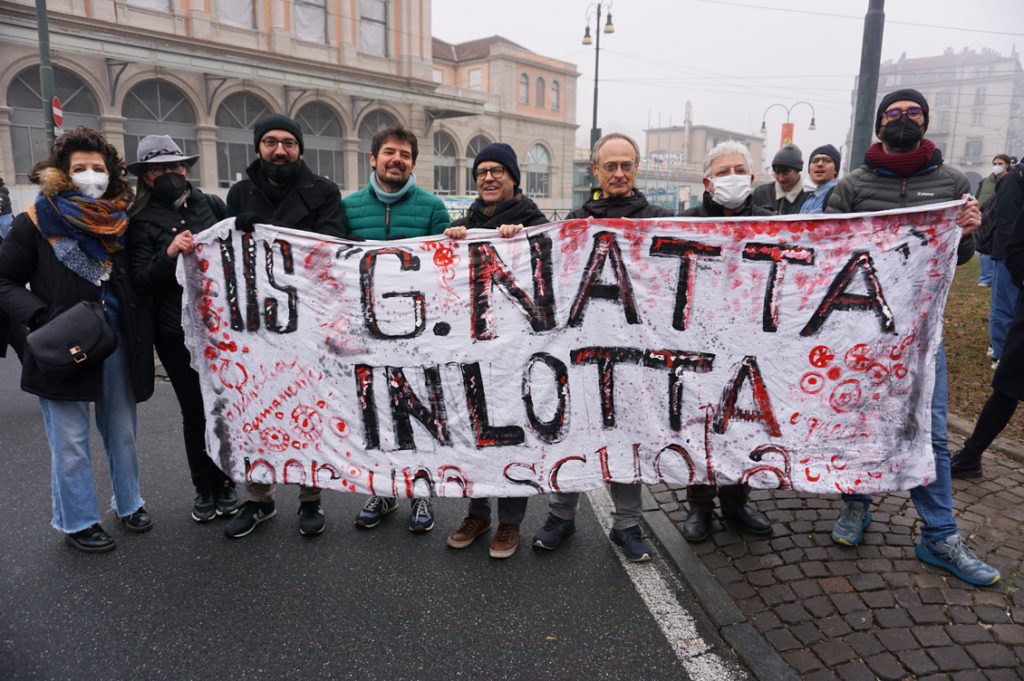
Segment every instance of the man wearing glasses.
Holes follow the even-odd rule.
[[[838,181],[837,177],[839,170],[841,156],[839,150],[831,144],[826,144],[815,149],[810,156],[808,163],[809,176],[816,186],[815,190],[809,193],[799,212],[803,214],[818,214],[823,213],[833,190]]]
[[[297,123],[284,115],[276,114],[260,119],[254,126],[254,143],[258,158],[246,168],[248,177],[233,185],[227,195],[227,217],[235,217],[238,230],[251,232],[255,223],[269,223],[320,234],[343,238],[348,234],[339,190],[336,184],[327,178],[315,175],[302,160],[303,134]],[[239,538],[248,535],[261,523],[276,515],[274,484],[247,482],[246,486],[249,498],[224,530],[228,538]],[[299,492],[300,510],[299,532],[304,536],[317,536],[325,530],[325,520],[321,505],[319,488],[302,485]]]
[[[828,201],[826,213],[868,212],[967,198],[971,185],[962,172],[944,165],[941,152],[924,136],[929,123],[929,106],[923,95],[914,89],[901,89],[885,95],[876,111],[875,132],[880,141],[867,150],[863,164],[841,180]],[[931,401],[931,432],[937,473],[933,482],[909,490],[922,524],[920,539],[914,550],[917,557],[924,562],[946,570],[968,583],[981,586],[995,584],[1000,578],[1000,571],[974,556],[959,533],[953,511],[950,453],[947,438],[947,409],[948,397],[946,357],[940,344],[935,363],[936,379]],[[844,495],[844,507],[833,529],[832,538],[836,543],[851,546],[859,544],[871,519],[871,495]],[[963,233],[957,255],[958,264],[965,262],[973,255],[974,247],[972,232],[981,225],[981,213],[976,200],[971,197],[955,218]]]
[[[596,218],[628,218],[632,219],[670,217],[671,211],[649,203],[642,193],[634,187],[639,164],[639,148],[634,140],[622,133],[611,133],[597,140],[592,150],[591,168],[599,184],[591,199],[567,215],[567,219]],[[642,516],[641,484],[611,482],[609,488],[615,508],[610,539],[621,548],[629,561],[642,562],[651,560],[654,551],[645,539],[639,524]],[[553,493],[550,498],[549,514],[543,526],[534,536],[534,548],[555,550],[564,538],[574,533],[579,493]]]
[[[799,213],[809,193],[804,190],[802,175],[803,162],[801,149],[793,144],[787,144],[779,149],[772,161],[772,169],[775,179],[773,183],[761,185],[753,190],[753,203],[768,210],[773,214],[785,215]]]

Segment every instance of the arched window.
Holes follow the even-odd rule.
[[[535,84],[535,88],[536,92],[535,97],[535,104],[537,108],[544,108],[546,92],[546,83],[544,77],[538,77]]]
[[[42,102],[38,64],[24,69],[16,75],[9,85],[6,104],[11,107],[10,120],[10,149],[15,167],[15,180],[12,184],[28,184],[28,175],[35,163],[46,158],[49,153],[43,119]],[[96,129],[100,127],[98,103],[93,93],[77,75],[59,66],[53,66],[55,93],[62,103],[64,114],[64,128],[69,129],[81,125]]]
[[[360,187],[368,184],[371,172],[370,159],[372,139],[377,132],[397,125],[397,121],[388,112],[381,110],[375,110],[365,116],[359,126],[358,132],[359,144],[358,169]]]
[[[126,94],[122,107],[122,114],[125,118],[124,151],[125,159],[129,162],[136,162],[138,145],[141,139],[149,135],[170,135],[186,155],[197,155],[198,151],[195,128],[195,112],[183,93],[175,86],[159,80],[149,80],[137,84]],[[200,185],[199,164],[194,164],[189,171],[195,184]]]
[[[440,195],[450,195],[456,193],[456,148],[451,136],[443,132],[436,132],[433,137],[434,171],[434,193]]]
[[[218,185],[224,189],[245,178],[246,167],[256,158],[257,153],[253,145],[253,129],[256,122],[271,113],[271,108],[262,98],[249,93],[241,92],[228,96],[218,108],[215,119],[217,127],[218,173]]]
[[[551,85],[551,111],[560,111],[560,86],[558,81],[553,81]]]
[[[530,149],[526,157],[527,185],[526,193],[532,198],[546,198],[550,196],[550,156],[547,150],[540,144],[535,144]]]
[[[523,73],[520,77],[519,82],[519,103],[523,105],[528,105],[529,101],[529,78],[527,74]]]
[[[490,139],[482,135],[477,135],[472,138],[468,144],[466,150],[466,189],[466,193],[472,193],[476,187],[472,169],[473,163],[478,153],[485,147],[492,143]]]
[[[344,183],[344,168],[342,148],[342,128],[340,120],[328,106],[319,102],[311,102],[304,105],[297,113],[296,119],[303,133],[304,145],[303,159],[314,173],[329,178],[341,187]]]

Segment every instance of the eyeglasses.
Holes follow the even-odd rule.
[[[154,164],[150,167],[146,169],[149,172],[156,174],[163,174],[167,172],[180,172],[184,170],[188,167],[184,162],[172,162],[171,163],[159,164]]]
[[[890,109],[884,112],[885,118],[890,121],[894,121],[901,117],[904,113],[910,118],[916,118],[923,117],[924,111],[923,107],[915,107],[917,106],[904,109],[898,108],[898,107]]]
[[[298,142],[294,139],[285,139],[281,140],[274,138],[265,137],[261,141],[262,146],[267,149],[270,150],[276,149],[279,145],[283,145],[284,148],[289,151],[296,149],[298,146]]]
[[[619,163],[613,162],[608,162],[601,165],[601,168],[608,174],[614,173],[619,169],[621,169],[623,173],[629,174],[635,169],[636,165],[634,162],[623,162]]]
[[[810,164],[816,164],[821,163],[825,164],[834,163],[832,157],[825,155],[815,156],[810,159]]]
[[[485,179],[489,173],[493,179],[500,179],[505,175],[505,170],[503,166],[496,166],[494,167],[477,169],[475,173],[475,177],[478,181]]]

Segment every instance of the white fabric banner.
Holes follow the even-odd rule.
[[[509,240],[478,230],[462,241],[418,239],[352,243],[264,225],[244,236],[229,219],[197,236],[197,250],[179,261],[178,277],[184,288],[184,329],[205,397],[209,454],[233,479],[310,485],[358,493],[406,496],[512,496],[591,489],[605,482],[736,483],[814,492],[873,492],[908,488],[931,481],[930,404],[944,308],[960,233],[954,220],[960,201],[925,208],[843,216],[790,216],[768,219],[573,220],[533,228]]]

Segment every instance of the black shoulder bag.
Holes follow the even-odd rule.
[[[42,371],[52,377],[66,377],[102,363],[117,348],[117,336],[107,321],[101,304],[93,301],[81,301],[50,320],[27,336],[26,345]]]

